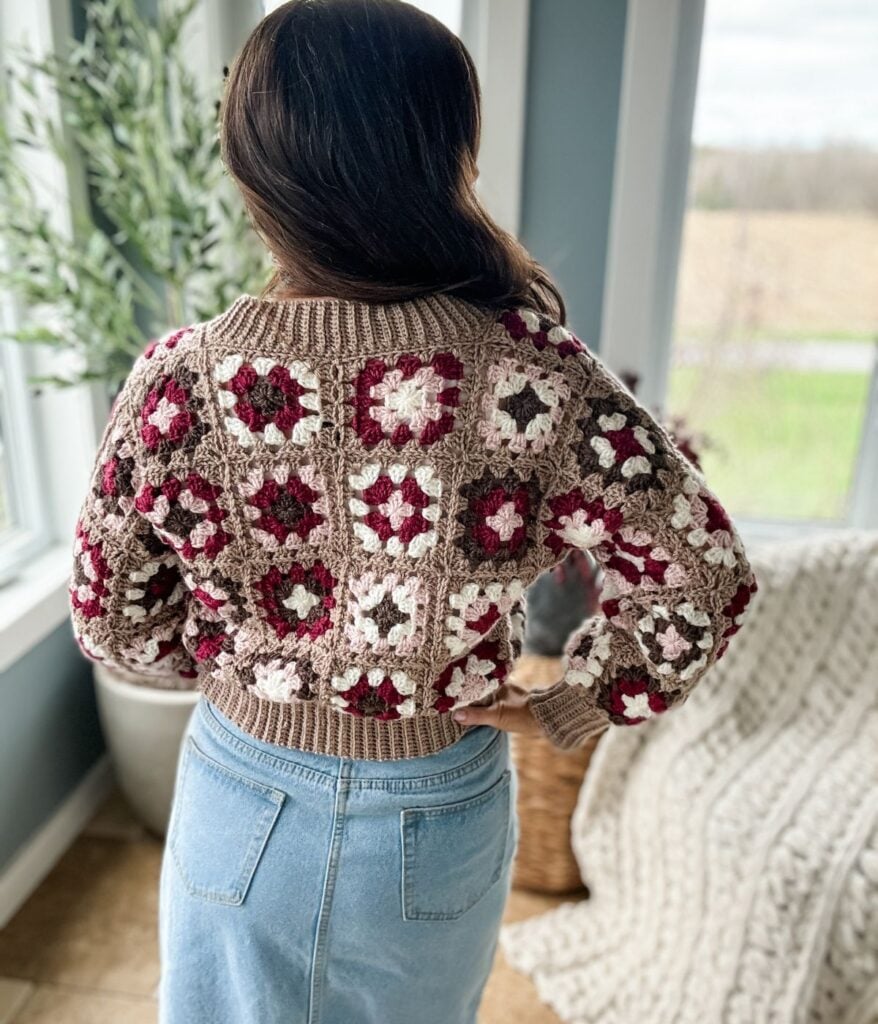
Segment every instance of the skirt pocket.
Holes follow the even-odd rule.
[[[420,808],[405,808],[400,811],[402,850],[402,877],[403,919],[408,920],[451,920],[459,917],[477,904],[502,874],[508,849],[511,806],[511,772],[508,768],[484,792],[454,803]]]
[[[169,849],[186,889],[192,896],[220,904],[241,905],[244,900],[285,798],[284,792],[248,779],[207,756],[189,735],[184,749],[168,836]]]

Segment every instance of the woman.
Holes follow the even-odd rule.
[[[86,655],[138,673],[197,676],[203,695],[184,746],[161,881],[161,1017],[165,1024],[457,1024],[473,1022],[494,954],[518,836],[509,732],[544,734],[560,749],[575,747],[609,725],[632,726],[681,703],[736,631],[754,583],[738,534],[704,481],[628,391],[564,326],[564,304],[546,272],[484,212],[475,194],[480,97],[473,63],[459,40],[434,19],[397,0],[293,0],[259,23],[231,70],[220,117],[223,158],[277,267],[264,297],[242,296],[220,316],[167,337],[140,356],[113,409],[78,526],[71,603],[76,634]],[[548,689],[528,693],[507,682],[524,588],[574,547],[589,549],[605,569],[603,610],[570,639],[567,677]]]

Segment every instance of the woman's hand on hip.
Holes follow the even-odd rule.
[[[483,706],[479,705],[471,705],[453,712],[454,721],[467,725],[476,725],[487,724],[509,732],[530,735],[543,734],[543,730],[527,703],[527,698],[529,691],[515,684],[507,683],[498,688],[491,704]]]

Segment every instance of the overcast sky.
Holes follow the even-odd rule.
[[[694,133],[696,143],[719,145],[793,144],[809,146],[828,141],[861,141],[878,148],[878,0],[707,0]]]
[[[699,145],[783,145],[818,146],[827,141],[858,141],[878,148],[878,0],[706,0],[706,14],[693,138]],[[414,0],[419,5],[458,31],[462,0]]]

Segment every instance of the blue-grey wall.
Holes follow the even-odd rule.
[[[76,648],[69,623],[64,622],[27,654],[0,675],[0,870],[44,823],[100,756],[103,747],[90,675],[90,667]]]
[[[560,286],[568,307],[569,326],[592,348],[596,348],[599,337],[625,32],[627,0],[531,0],[525,156],[520,236],[531,253],[550,270]]]

